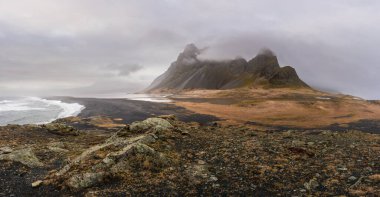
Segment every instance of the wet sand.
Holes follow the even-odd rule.
[[[122,118],[122,123],[129,124],[135,121],[140,121],[150,117],[161,115],[168,115],[172,114],[176,115],[179,120],[186,122],[197,122],[201,124],[206,124],[210,122],[221,120],[215,116],[196,113],[170,103],[162,103],[142,101],[131,100],[125,99],[109,99],[87,98],[61,97],[53,97],[53,98],[69,103],[78,103],[86,107],[78,116],[82,118],[87,118],[93,116],[106,116],[114,119],[118,118]]]

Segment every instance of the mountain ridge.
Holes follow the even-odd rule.
[[[276,55],[269,49],[264,49],[252,59],[248,61],[243,58],[237,58],[230,60],[221,61],[213,60],[201,60],[197,57],[204,51],[198,48],[193,44],[188,44],[182,53],[180,53],[176,61],[171,64],[168,70],[154,80],[143,92],[149,92],[166,89],[182,90],[187,89],[231,89],[243,87],[261,87],[274,88],[283,87],[306,88],[310,88],[307,84],[300,79],[295,69],[290,66],[281,67],[278,62]]]

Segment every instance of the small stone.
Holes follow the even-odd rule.
[[[36,181],[32,183],[32,187],[34,188],[38,187],[42,185],[43,181],[39,180],[37,181]]]
[[[212,175],[210,178],[210,181],[218,181],[218,178]]]
[[[308,190],[310,191],[313,190],[319,186],[319,184],[315,178],[312,179],[308,182],[304,183],[304,187]]]
[[[351,176],[347,179],[350,181],[355,181],[357,178],[358,177],[352,176]]]
[[[312,146],[316,143],[312,142],[308,142],[307,144],[308,146]]]
[[[220,187],[220,184],[213,184],[212,186],[213,188],[217,188]]]
[[[345,171],[349,170],[345,167],[339,167],[341,168],[337,168],[337,170],[341,171]]]
[[[69,152],[67,149],[63,149],[58,147],[48,147],[48,149],[54,152],[60,153]]]
[[[200,165],[205,165],[206,163],[206,162],[202,160],[198,160],[197,164],[198,163]]]
[[[297,140],[293,140],[292,143],[292,145],[297,147],[298,146],[302,146],[306,144],[304,141]]]
[[[189,131],[185,130],[182,130],[181,133],[183,135],[189,135]]]
[[[332,135],[334,133],[331,131],[322,131],[322,133],[320,134],[327,135]]]

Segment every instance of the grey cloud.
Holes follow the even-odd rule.
[[[221,0],[217,2],[210,0],[169,0],[159,1],[153,0],[125,1],[85,0],[81,1],[19,0],[19,1],[0,1],[0,95],[36,95],[56,94],[77,95],[81,93],[96,94],[115,92],[132,92],[139,88],[143,89],[157,76],[164,72],[188,43],[195,43],[198,48],[210,47],[199,56],[210,59],[228,59],[240,56],[249,59],[256,55],[262,47],[266,47],[274,51],[279,58],[281,64],[294,66],[302,78],[312,86],[370,98],[380,98],[378,75],[380,71],[380,58],[377,54],[380,44],[380,28],[377,24],[380,17],[380,2],[368,0],[357,1],[353,0],[318,1],[291,0],[287,1],[265,0]]]
[[[116,71],[119,76],[127,76],[144,68],[143,67],[143,66],[136,64],[128,65],[130,64],[112,64],[107,66],[106,65],[106,69],[113,71]]]

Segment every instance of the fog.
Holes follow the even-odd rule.
[[[56,95],[87,96],[99,94],[134,92],[144,89],[156,77],[164,72],[188,43],[194,43],[200,48],[207,48],[200,57],[208,59],[227,59],[241,56],[250,60],[263,48],[268,48],[276,53],[281,65],[290,65],[295,67],[301,78],[310,85],[320,89],[356,95],[368,99],[380,98],[380,83],[378,75],[380,71],[380,57],[378,53],[380,46],[380,26],[378,25],[380,2],[367,0],[344,0],[326,1],[292,0],[285,1],[269,0],[264,1],[246,0],[228,1],[194,0],[190,1],[180,0],[79,0],[52,1],[48,0],[22,0],[12,1],[0,0],[0,96],[17,96]]]

